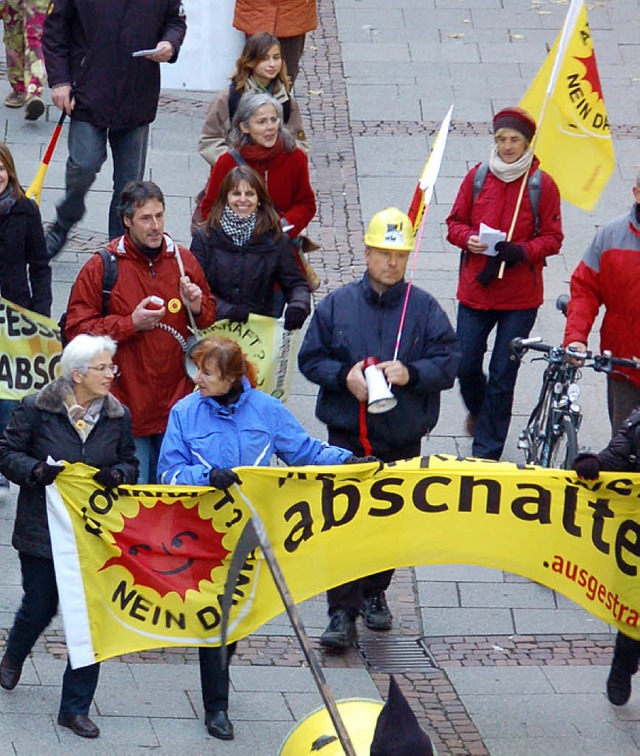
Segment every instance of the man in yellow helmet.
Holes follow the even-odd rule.
[[[299,368],[306,378],[320,386],[316,407],[316,416],[327,425],[329,442],[351,450],[357,456],[373,455],[386,462],[420,456],[422,437],[433,429],[438,419],[440,404],[440,392],[453,386],[460,357],[457,338],[446,314],[431,295],[415,286],[410,290],[398,356],[393,357],[408,286],[404,279],[409,256],[414,244],[412,223],[409,218],[397,208],[388,208],[373,216],[364,238],[366,271],[361,280],[346,285],[332,292],[320,302],[311,321],[298,356]],[[357,638],[355,619],[362,612],[366,626],[373,630],[390,630],[392,618],[385,597],[393,572],[386,571],[331,589],[328,593],[330,623],[320,639],[323,647],[340,650],[349,647]],[[363,363],[369,357],[375,357],[398,402],[389,411],[377,414],[366,412],[370,396]]]

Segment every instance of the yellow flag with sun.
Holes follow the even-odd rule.
[[[580,0],[572,0],[563,31],[558,37],[546,60],[520,103],[537,120],[538,128],[535,150],[542,168],[552,175],[564,199],[587,211],[593,210],[616,165],[609,124],[585,4]]]

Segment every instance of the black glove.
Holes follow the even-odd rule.
[[[500,266],[500,262],[496,256],[488,256],[484,268],[477,274],[475,278],[482,286],[487,287],[498,275]]]
[[[307,315],[304,309],[294,306],[288,306],[285,311],[284,316],[284,329],[289,331],[301,329],[306,319]]]
[[[370,456],[359,457],[355,455],[351,455],[351,456],[344,460],[343,464],[356,464],[373,463],[371,462],[379,463],[382,461],[375,456],[369,455]]]
[[[500,263],[505,262],[507,268],[523,261],[525,257],[525,248],[521,245],[506,241],[503,241],[496,243],[495,248],[498,253],[497,259]]]
[[[217,468],[211,470],[209,477],[210,485],[215,488],[226,491],[233,483],[241,484],[242,482],[238,475],[233,470],[226,468]]]
[[[583,452],[577,455],[573,463],[574,468],[579,478],[585,480],[594,480],[598,479],[600,471],[599,462],[596,454],[587,452]]]
[[[242,323],[246,323],[250,312],[250,306],[243,304],[237,304],[229,306],[227,317],[230,321]]]
[[[51,465],[44,461],[41,461],[35,465],[31,472],[32,479],[37,485],[47,486],[53,483],[58,474],[63,470],[63,466],[57,465]]]
[[[100,469],[93,477],[99,484],[106,488],[112,489],[116,488],[124,483],[124,475],[122,471],[116,468],[110,467],[106,467]]]

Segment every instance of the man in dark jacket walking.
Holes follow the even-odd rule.
[[[118,198],[127,181],[143,179],[146,158],[149,124],[155,120],[160,90],[160,62],[175,62],[186,31],[185,16],[181,0],[138,0],[135,4],[125,0],[53,0],[45,23],[43,42],[48,79],[54,104],[71,117],[68,139],[69,156],[66,167],[65,196],[57,207],[57,218],[46,236],[48,256],[53,258],[62,248],[72,227],[85,213],[85,197],[106,159],[106,144],[110,145],[113,161],[113,192],[109,215],[109,239],[124,233],[117,211]]]
[[[439,417],[440,392],[453,386],[460,357],[457,339],[445,312],[431,295],[415,286],[411,288],[398,356],[394,359],[395,346],[408,285],[404,280],[409,254],[413,246],[413,231],[410,219],[398,209],[389,208],[376,214],[371,221],[364,239],[367,270],[362,279],[333,291],[318,305],[299,353],[299,368],[306,378],[320,386],[316,407],[316,416],[327,424],[329,443],[347,448],[357,456],[373,454],[386,462],[420,456],[422,437],[434,428]],[[373,630],[390,630],[392,618],[384,595],[394,571],[388,570],[332,589],[328,593],[330,624],[321,637],[321,645],[333,649],[344,649],[357,638],[355,619],[362,611],[366,626]],[[374,356],[397,401],[395,407],[381,414],[367,413],[369,391],[364,372],[364,359]]]

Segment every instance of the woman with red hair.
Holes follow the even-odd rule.
[[[345,449],[327,444],[310,436],[291,413],[276,399],[257,389],[255,367],[247,359],[236,342],[220,336],[213,336],[200,341],[191,356],[198,369],[194,380],[198,390],[178,402],[171,411],[159,458],[158,479],[164,484],[211,486],[224,490],[242,482],[232,468],[242,466],[269,466],[272,456],[276,456],[289,465],[328,465],[360,461]],[[233,726],[227,714],[229,694],[229,672],[227,666],[222,667],[219,647],[199,647],[200,673],[206,728],[211,736],[230,741],[234,736]],[[236,644],[230,644],[229,650],[232,654]]]

